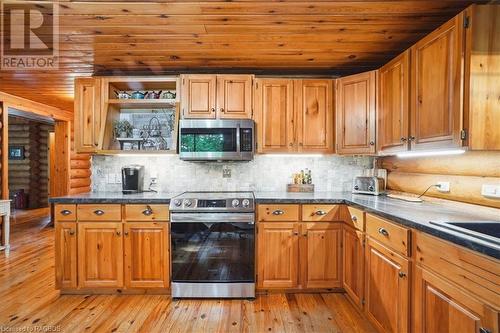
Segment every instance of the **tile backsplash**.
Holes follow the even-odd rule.
[[[139,164],[145,166],[145,188],[149,185],[152,176],[157,178],[157,184],[153,185],[153,189],[165,192],[202,191],[224,191],[241,190],[264,191],[285,191],[287,183],[291,182],[291,175],[303,169],[308,168],[312,170],[312,177],[317,191],[350,191],[352,184],[353,177],[362,175],[363,169],[372,167],[373,158],[369,157],[351,156],[347,157],[335,155],[322,156],[256,155],[252,162],[223,162],[219,163],[209,162],[202,163],[181,161],[177,155],[147,156],[111,156],[95,155],[92,160],[92,191],[121,191],[119,180],[121,176],[121,167],[130,164]],[[230,169],[230,177],[227,179],[227,169]],[[225,177],[223,177],[223,167],[225,170]]]

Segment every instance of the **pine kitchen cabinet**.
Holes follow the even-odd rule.
[[[115,222],[78,222],[78,286],[81,288],[116,288],[123,287],[123,247],[122,224]]]
[[[462,73],[462,56],[464,48],[464,14],[461,13],[419,41],[411,47],[411,123],[409,140],[411,141],[411,150],[462,147],[461,132],[463,128]]]
[[[130,204],[56,204],[54,208],[56,236],[56,287],[66,294],[83,292],[92,293],[108,292],[113,290],[126,293],[130,290],[137,291],[151,289],[158,293],[165,293],[170,287],[170,269],[168,211],[165,205],[155,204],[150,205]]]
[[[102,129],[102,118],[103,112],[101,102],[101,80],[98,78],[91,77],[89,78],[75,78],[75,98],[74,102],[75,116],[75,147],[78,152],[96,152],[101,146],[100,138]]]
[[[343,287],[354,303],[360,307],[362,307],[364,302],[364,244],[365,240],[362,232],[346,226],[343,229],[343,237],[342,241],[343,247],[343,278],[342,276]]]
[[[295,151],[295,140],[294,97],[293,79],[265,79],[257,78],[255,81],[254,109],[255,108],[254,120],[256,121],[257,135],[257,149],[259,153],[290,152]]]
[[[129,222],[124,224],[124,247],[125,269],[124,271],[125,285],[132,288],[169,288],[169,266],[168,264],[170,255],[169,248],[168,224],[161,222]]]
[[[500,288],[499,267],[498,261],[418,231],[415,236],[416,260],[414,298],[414,323],[416,332],[455,332],[459,331],[468,332],[499,332],[500,300],[499,292]]]
[[[257,269],[257,283],[259,288],[298,288],[299,242],[299,223],[289,222],[264,222],[257,226],[258,230],[257,241],[258,247],[257,256],[258,260]]]
[[[378,95],[377,118],[377,151],[379,155],[392,154],[409,150],[409,121],[410,115],[409,111],[410,57],[409,50],[401,54],[379,69],[378,73]]]
[[[342,232],[342,227],[341,223],[335,222],[309,222],[307,223],[301,223],[301,234],[300,255],[302,258],[300,269],[301,273],[301,283],[303,288],[340,288],[342,283],[342,258],[341,254]]]
[[[56,287],[60,289],[69,288],[77,288],[77,271],[78,273],[77,265],[77,226],[76,222],[59,222],[55,224],[55,251],[56,255],[55,262]]]
[[[255,119],[258,131],[258,152],[263,153],[279,152],[330,153],[334,152],[333,135],[334,131],[333,120],[333,80],[325,79],[270,79],[260,78],[255,80]]]
[[[179,116],[179,104],[176,98],[165,98],[164,96],[167,91],[178,93],[178,77],[154,76],[144,77],[130,76],[99,76],[101,77],[79,78],[75,79],[74,127],[75,145],[76,152],[93,153],[104,153],[108,154],[119,153],[123,151],[118,139],[130,139],[131,133],[129,133],[127,138],[117,138],[114,128],[116,122],[126,120],[134,126],[132,114],[142,113],[147,114],[153,114],[161,109],[164,114],[171,113],[174,119],[174,123],[178,122]],[[156,150],[154,152],[173,153],[176,149],[176,124],[170,128],[172,141],[171,146]],[[155,93],[160,93],[160,98],[147,98],[146,93]],[[132,98],[135,92],[144,98]],[[120,94],[127,94],[128,98],[120,98]],[[137,147],[134,152],[140,152]]]
[[[286,205],[259,205],[258,209],[257,242],[257,285],[259,289],[307,289],[340,288],[342,283],[342,259],[341,254],[342,228],[338,214],[334,213],[330,216],[329,212],[338,212],[338,205]],[[321,217],[329,216],[320,221],[312,222],[304,222],[312,219],[311,214]],[[299,210],[307,211],[300,219]]]
[[[336,150],[337,154],[375,154],[376,150],[376,139],[375,135],[376,123],[376,87],[377,71],[371,71],[337,79],[336,86]]]
[[[184,118],[190,118],[229,119],[233,118],[240,119],[252,119],[252,91],[253,75],[228,75],[190,74],[188,75],[182,75],[182,108]]]
[[[368,237],[366,245],[366,256],[365,275],[366,281],[365,312],[374,325],[382,332],[408,332],[410,321],[410,283],[409,260],[374,240]]]
[[[294,80],[294,92],[296,115],[297,136],[298,152],[304,152],[331,153],[333,152],[334,121],[333,116],[333,80],[323,80],[303,79],[301,80]]]

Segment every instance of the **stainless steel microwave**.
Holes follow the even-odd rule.
[[[247,119],[216,120],[212,119],[180,119],[179,142],[179,155],[182,160],[201,161],[248,161],[253,159],[255,147],[255,136],[254,121]]]

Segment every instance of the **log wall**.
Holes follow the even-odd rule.
[[[16,117],[9,117],[8,121],[9,123],[8,129],[9,145],[23,146],[25,150],[25,159],[19,160],[9,160],[9,191],[11,196],[18,190],[23,189],[28,195],[28,208],[48,207],[48,180],[49,172],[48,168],[49,164],[48,157],[48,142],[49,132],[54,130],[52,125],[39,123]]]
[[[74,132],[72,126],[71,135],[71,144],[70,167],[70,181],[69,188],[70,186],[69,194],[73,194],[89,192],[91,191],[91,154],[77,153],[75,152],[74,139]]]
[[[450,182],[450,192],[442,193],[433,188],[425,194],[429,196],[499,208],[500,208],[500,200],[487,198],[481,195],[481,188],[483,184],[500,184],[500,152],[488,151],[472,151],[460,155],[405,159],[394,157],[384,157],[378,164],[389,171],[388,178],[388,188],[397,191],[421,194],[427,187],[440,181]]]

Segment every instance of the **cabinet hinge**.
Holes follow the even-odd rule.
[[[183,77],[182,82],[183,86],[185,83],[185,79]]]
[[[258,82],[255,82],[255,86],[257,90],[258,88]]]
[[[362,243],[362,247],[365,247],[366,245],[366,240],[363,239]]]
[[[470,22],[470,17],[468,16],[464,16],[463,25],[464,28],[469,28]]]
[[[361,304],[364,305],[365,305],[365,299],[363,299],[365,298],[361,299]]]
[[[466,140],[467,138],[467,131],[468,130],[465,129],[461,130],[460,135],[461,140]]]

